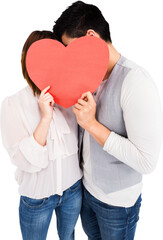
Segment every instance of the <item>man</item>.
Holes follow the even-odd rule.
[[[162,127],[161,108],[157,90],[150,76],[144,69],[122,56],[113,46],[110,34],[109,25],[104,18],[99,10],[96,6],[77,1],[64,11],[57,21],[53,28],[53,32],[64,45],[67,45],[78,37],[85,36],[94,36],[102,39],[107,43],[110,55],[109,66],[103,81],[93,96],[90,92],[84,93],[75,105],[73,110],[80,126],[79,133],[79,151],[84,174],[83,180],[84,190],[84,196],[81,214],[82,223],[84,230],[87,235],[89,240],[111,240],[134,239],[137,222],[139,218],[139,212],[141,203],[142,181],[142,175],[152,172],[156,165],[160,150],[162,134]]]

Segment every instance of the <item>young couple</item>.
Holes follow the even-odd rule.
[[[62,13],[53,28],[53,32],[45,31],[35,31],[28,38],[23,48],[21,61],[23,74],[28,83],[26,87],[15,94],[4,99],[1,108],[1,130],[3,143],[10,156],[13,163],[17,166],[16,179],[19,185],[20,201],[19,211],[21,232],[24,240],[45,240],[54,209],[56,214],[58,235],[61,240],[74,240],[74,230],[79,214],[81,214],[82,226],[89,240],[130,240],[134,239],[141,203],[142,181],[142,175],[153,171],[157,163],[161,142],[161,111],[160,102],[157,90],[149,74],[142,68],[124,57],[113,47],[108,24],[96,6],[77,1]],[[56,39],[67,45],[75,39],[86,35],[101,38],[107,43],[110,54],[110,60],[107,72],[101,84],[93,94],[85,92],[73,107],[66,109],[54,103],[53,97],[48,93],[49,85],[41,92],[30,79],[27,72],[25,62],[27,50],[33,42],[46,38]]]

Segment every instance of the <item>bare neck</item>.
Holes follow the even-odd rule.
[[[119,59],[121,55],[120,54],[114,47],[110,42],[108,43],[107,43],[109,51],[109,59],[110,57],[109,62],[109,64],[108,69],[103,80],[109,79],[108,78],[110,75],[115,65]]]

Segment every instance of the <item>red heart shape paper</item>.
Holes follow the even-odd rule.
[[[63,107],[67,108],[75,104],[80,97],[81,97],[82,93],[89,91],[93,92],[97,89],[104,77],[106,73],[108,67],[109,61],[109,52],[107,44],[103,40],[96,37],[89,36],[85,36],[77,39],[73,41],[66,47],[61,43],[56,40],[48,39],[42,39],[37,41],[32,44],[28,50],[26,57],[26,66],[28,74],[31,79],[35,84],[41,91],[50,84],[51,87],[48,92],[53,96],[55,102]]]

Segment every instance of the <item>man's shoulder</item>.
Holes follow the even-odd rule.
[[[126,59],[123,64],[125,68],[126,67],[131,69],[130,70],[124,79],[121,90],[121,95],[127,94],[132,96],[133,95],[138,93],[141,91],[143,91],[145,96],[146,93],[147,95],[149,91],[154,93],[158,90],[157,89],[156,85],[152,77],[146,69],[141,66],[130,60]]]
[[[127,68],[131,70],[139,68],[141,68],[137,63],[121,55],[120,61],[117,62],[118,65],[122,67]]]
[[[146,69],[135,62],[131,60],[126,58],[127,57],[124,57],[124,61],[121,64],[122,67],[129,69],[128,74],[126,76],[127,79],[130,78],[134,77],[139,76],[139,79],[141,76],[141,79],[145,79],[149,81],[153,81],[151,76],[147,70]]]

